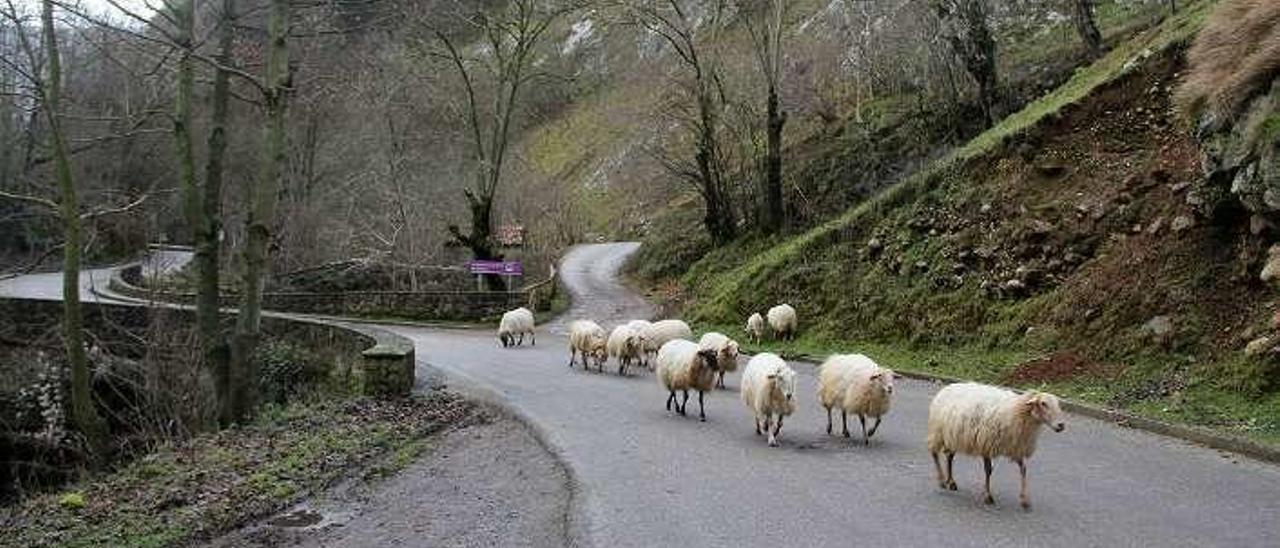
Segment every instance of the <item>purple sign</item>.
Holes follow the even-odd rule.
[[[521,263],[517,261],[501,261],[479,260],[474,260],[469,263],[469,270],[471,274],[492,274],[508,276],[523,276],[523,268]]]

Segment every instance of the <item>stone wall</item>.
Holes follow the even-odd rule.
[[[522,306],[544,309],[551,301],[548,292],[553,296],[555,285],[550,278],[520,291],[500,292],[470,291],[430,291],[426,292],[386,291],[315,293],[293,292],[267,292],[263,294],[263,309],[284,312],[346,317],[393,318],[416,320],[494,320],[504,312]],[[139,266],[131,266],[122,269],[111,279],[109,287],[113,291],[133,298],[187,304],[195,303],[195,294],[144,287]],[[223,295],[223,306],[235,306],[238,298],[234,295]]]
[[[267,337],[283,339],[313,351],[324,358],[331,366],[330,376],[348,382],[363,394],[384,397],[407,396],[413,388],[415,360],[414,345],[408,339],[376,327],[266,314],[262,320],[262,331]],[[194,313],[188,308],[154,307],[93,303],[83,303],[86,329],[113,347],[112,352],[134,353],[127,347],[138,342],[132,337],[110,335],[115,332],[138,334],[144,333],[155,322],[174,323],[191,327],[194,323]],[[62,317],[61,302],[18,299],[0,299],[0,318],[6,323],[4,337],[10,341],[32,341],[48,337],[49,332],[56,329]],[[229,327],[233,318],[228,314],[227,321]]]

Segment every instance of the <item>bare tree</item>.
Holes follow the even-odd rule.
[[[495,198],[502,181],[504,163],[509,153],[512,125],[526,85],[537,75],[531,66],[536,48],[552,23],[572,7],[567,5],[549,5],[535,0],[513,0],[496,15],[478,11],[464,16],[472,30],[479,33],[486,47],[477,55],[466,56],[456,43],[456,38],[439,29],[433,31],[462,82],[466,97],[466,123],[470,131],[471,152],[475,165],[475,183],[463,190],[470,212],[471,224],[469,232],[464,234],[457,225],[449,225],[448,230],[455,240],[470,249],[476,259],[496,258],[492,218]],[[481,105],[480,77],[486,78],[491,95],[491,110],[486,111]],[[489,288],[502,288],[500,278],[489,276]]]
[[[750,31],[758,65],[766,83],[766,136],[765,175],[762,179],[761,198],[761,228],[766,233],[775,233],[780,230],[784,222],[782,183],[782,132],[788,115],[781,110],[778,93],[782,67],[782,31],[785,0],[764,0],[751,6],[754,17],[759,23],[749,22],[748,27]]]
[[[85,345],[80,290],[80,277],[83,242],[83,217],[80,210],[78,189],[73,172],[64,130],[62,106],[63,78],[58,33],[55,23],[55,6],[53,0],[42,0],[40,17],[45,73],[42,77],[33,72],[28,74],[45,116],[51,150],[58,197],[57,201],[33,196],[17,196],[5,193],[7,197],[36,202],[59,212],[63,228],[63,334],[64,346],[71,373],[71,392],[72,422],[95,453],[105,447],[107,440],[107,425],[95,408],[92,393],[92,375]],[[12,0],[7,0],[6,17],[13,22],[18,39],[31,67],[39,67],[39,56],[26,31],[24,22]]]
[[[263,80],[264,136],[261,176],[250,192],[248,208],[245,219],[246,240],[243,250],[243,265],[239,311],[231,346],[229,395],[232,414],[239,420],[247,419],[257,403],[256,381],[258,376],[257,365],[254,355],[260,338],[263,287],[277,201],[287,163],[286,120],[288,95],[291,89],[288,41],[291,10],[290,0],[270,0],[268,21],[266,62]]]
[[[679,168],[676,162],[667,163],[678,175],[696,180],[704,202],[704,224],[713,240],[723,244],[736,236],[736,224],[729,200],[720,142],[717,134],[720,128],[724,97],[716,67],[713,62],[702,54],[700,29],[707,29],[707,42],[714,42],[714,36],[720,25],[725,5],[722,1],[699,6],[705,11],[696,25],[689,15],[689,7],[680,0],[668,0],[664,2],[625,2],[621,7],[628,18],[662,39],[674,52],[676,57],[692,79],[689,89],[695,105],[695,116],[687,122],[694,132],[694,165],[692,171]]]
[[[945,37],[978,87],[979,102],[989,124],[994,123],[997,115],[999,87],[996,64],[996,43],[988,23],[988,11],[987,0],[931,0],[936,14],[943,23]]]

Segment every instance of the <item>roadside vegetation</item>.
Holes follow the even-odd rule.
[[[1200,170],[1201,143],[1187,113],[1175,101],[1185,76],[1211,61],[1188,67],[1188,52],[1218,2],[1187,3],[1153,27],[1111,42],[1110,51],[1073,73],[1064,83],[938,158],[815,227],[784,236],[748,236],[714,249],[689,238],[688,209],[674,208],[652,224],[648,248],[632,269],[672,311],[745,340],[744,318],[784,301],[800,310],[802,338],[792,344],[767,343],[759,348],[820,356],[834,352],[863,352],[892,367],[1043,390],[1160,419],[1204,426],[1270,443],[1280,443],[1280,367],[1274,354],[1274,289],[1260,279],[1273,235],[1268,210],[1248,205],[1247,196],[1234,196]],[[1276,73],[1256,63],[1228,81],[1242,81],[1257,96]],[[837,152],[797,153],[800,174]],[[1203,42],[1238,26],[1220,12]],[[1233,10],[1263,9],[1248,2],[1234,2]],[[1245,117],[1264,128],[1266,113]],[[1215,61],[1245,56],[1236,49]],[[1217,64],[1218,73],[1241,70]]]
[[[110,546],[131,547],[189,545],[281,511],[307,496],[346,478],[374,479],[391,474],[412,462],[438,432],[486,420],[477,408],[449,393],[437,390],[413,398],[391,401],[363,399],[317,399],[282,405],[270,403],[251,424],[161,446],[116,469],[0,509],[0,523],[6,532],[0,539],[0,546]]]

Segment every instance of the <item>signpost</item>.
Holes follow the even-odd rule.
[[[510,277],[519,276],[523,276],[523,265],[518,261],[473,260],[468,263],[469,272],[477,276],[477,287],[483,291],[483,275],[498,275]]]
[[[480,275],[490,274],[508,276],[523,276],[523,270],[522,263],[517,261],[472,260],[469,264],[469,269],[470,273]]]

